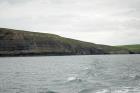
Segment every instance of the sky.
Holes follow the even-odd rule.
[[[116,45],[138,44],[140,44],[140,0],[0,0],[0,27],[4,28],[8,28],[24,30],[31,31],[40,32],[51,33],[59,35],[66,37],[80,40],[99,44]]]

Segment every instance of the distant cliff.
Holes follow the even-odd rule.
[[[0,56],[12,56],[37,55],[85,55],[102,54],[126,54],[130,53],[129,50],[123,48],[110,46],[104,45],[100,45],[92,43],[86,42],[81,41],[67,38],[62,37],[57,35],[45,33],[31,32],[19,30],[8,29],[4,28],[0,28]]]

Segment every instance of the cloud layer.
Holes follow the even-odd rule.
[[[140,0],[0,0],[0,26],[2,27],[6,27],[20,29],[43,32],[52,33],[58,34],[63,36],[77,39],[96,43],[115,45],[124,44],[140,43],[140,8],[139,3],[140,5]]]

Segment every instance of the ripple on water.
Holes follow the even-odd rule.
[[[41,93],[59,93],[57,92],[51,91],[48,91],[44,92],[38,92]]]
[[[140,93],[140,88],[136,88],[128,87],[122,87],[124,88],[114,89],[104,89],[96,91],[95,93]]]

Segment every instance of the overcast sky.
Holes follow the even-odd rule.
[[[41,32],[52,33],[67,37],[95,43],[102,44],[114,45],[129,44],[140,44],[140,0],[0,0],[0,27],[17,29],[33,31]]]

